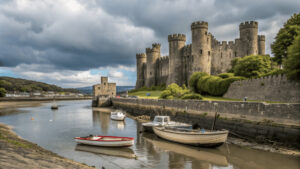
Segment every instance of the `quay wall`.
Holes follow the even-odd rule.
[[[148,115],[153,119],[155,115],[166,115],[170,116],[172,120],[193,124],[197,124],[201,127],[210,129],[212,125],[215,113],[218,112],[219,116],[216,125],[216,129],[228,129],[232,135],[234,135],[247,138],[251,140],[262,141],[275,141],[287,145],[300,148],[300,104],[267,104],[256,102],[238,102],[216,101],[177,100],[147,99],[117,98],[112,98],[112,105],[116,108],[120,108],[135,116]]]
[[[285,75],[276,75],[274,76],[270,76],[253,79],[244,80],[238,81],[233,82],[224,96],[226,98],[242,99],[246,97],[250,100],[270,101],[274,101],[294,103],[300,103],[300,83],[295,81],[289,81]]]

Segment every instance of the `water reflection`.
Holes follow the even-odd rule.
[[[93,111],[93,126],[96,127],[100,127],[101,130],[104,135],[106,135],[108,132],[109,127],[110,123],[110,114],[108,113],[101,112],[97,111]]]
[[[224,156],[222,152],[217,149],[208,149],[193,147],[175,143],[169,142],[158,138],[153,134],[143,133],[143,137],[146,141],[147,142],[153,145],[153,149],[158,152],[162,150],[163,151],[169,151],[174,153],[170,153],[170,156],[169,160],[171,164],[173,160],[176,163],[181,163],[182,158],[181,157],[183,156],[178,156],[178,154],[193,158],[202,161],[200,166],[204,166],[201,164],[207,163],[211,163],[220,166],[228,166],[228,162],[226,156]],[[207,166],[209,165],[204,165]]]
[[[106,155],[122,157],[129,158],[136,158],[136,156],[134,152],[131,148],[125,147],[120,148],[104,147],[91,146],[87,145],[77,144],[75,148],[76,151],[81,151],[94,153],[98,154],[102,154]]]

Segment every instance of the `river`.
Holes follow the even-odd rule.
[[[16,113],[0,116],[0,123],[4,123],[13,126],[16,133],[23,138],[60,155],[74,160],[83,163],[100,168],[105,167],[106,169],[111,168],[170,168],[179,169],[183,168],[192,169],[284,169],[300,169],[300,161],[299,157],[295,157],[273,153],[258,150],[254,150],[232,145],[225,144],[218,148],[214,149],[202,148],[183,145],[170,142],[157,138],[154,134],[146,133],[140,133],[140,124],[136,121],[127,117],[124,122],[120,122],[111,120],[109,113],[93,111],[91,107],[91,101],[84,101],[63,101],[57,102],[59,109],[54,111],[50,109],[51,103],[45,103],[37,107],[18,108]],[[79,136],[85,136],[90,134],[126,136],[135,138],[135,145],[129,148],[105,148],[84,146],[76,144],[73,138]]]

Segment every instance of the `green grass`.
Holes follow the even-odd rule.
[[[130,96],[138,96],[140,98],[154,99],[158,99],[162,91],[158,91],[160,90],[156,91],[139,91],[127,94]],[[148,93],[150,93],[150,96],[145,95]]]
[[[130,96],[138,96],[138,98],[149,99],[158,99],[160,95],[162,92],[161,90],[158,90],[154,91],[140,91],[129,93],[127,94]],[[206,101],[243,101],[243,99],[234,99],[221,97],[211,96],[203,96],[203,100]],[[251,100],[247,100],[247,102],[258,102],[275,103],[282,103],[284,102],[267,101]],[[150,93],[150,96],[145,95],[148,93]]]

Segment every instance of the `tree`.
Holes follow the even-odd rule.
[[[5,97],[6,93],[6,90],[4,88],[0,88],[0,97]]]
[[[280,29],[275,38],[275,40],[271,45],[272,52],[274,55],[274,61],[281,65],[283,62],[283,60],[287,58],[288,48],[292,43],[294,39],[298,34],[298,33],[300,30],[300,13],[296,14],[295,14],[289,19],[287,21],[284,25],[283,28]]]
[[[270,57],[265,55],[253,55],[251,56],[246,56],[238,60],[233,69],[234,69],[234,74],[237,76],[241,76],[249,78],[255,77],[259,77],[270,72],[274,69],[272,66],[273,64]]]
[[[292,80],[296,80],[299,81],[300,79],[300,33],[295,39],[292,44],[288,49],[288,56],[285,62],[284,63],[284,68],[286,72],[288,78]]]

